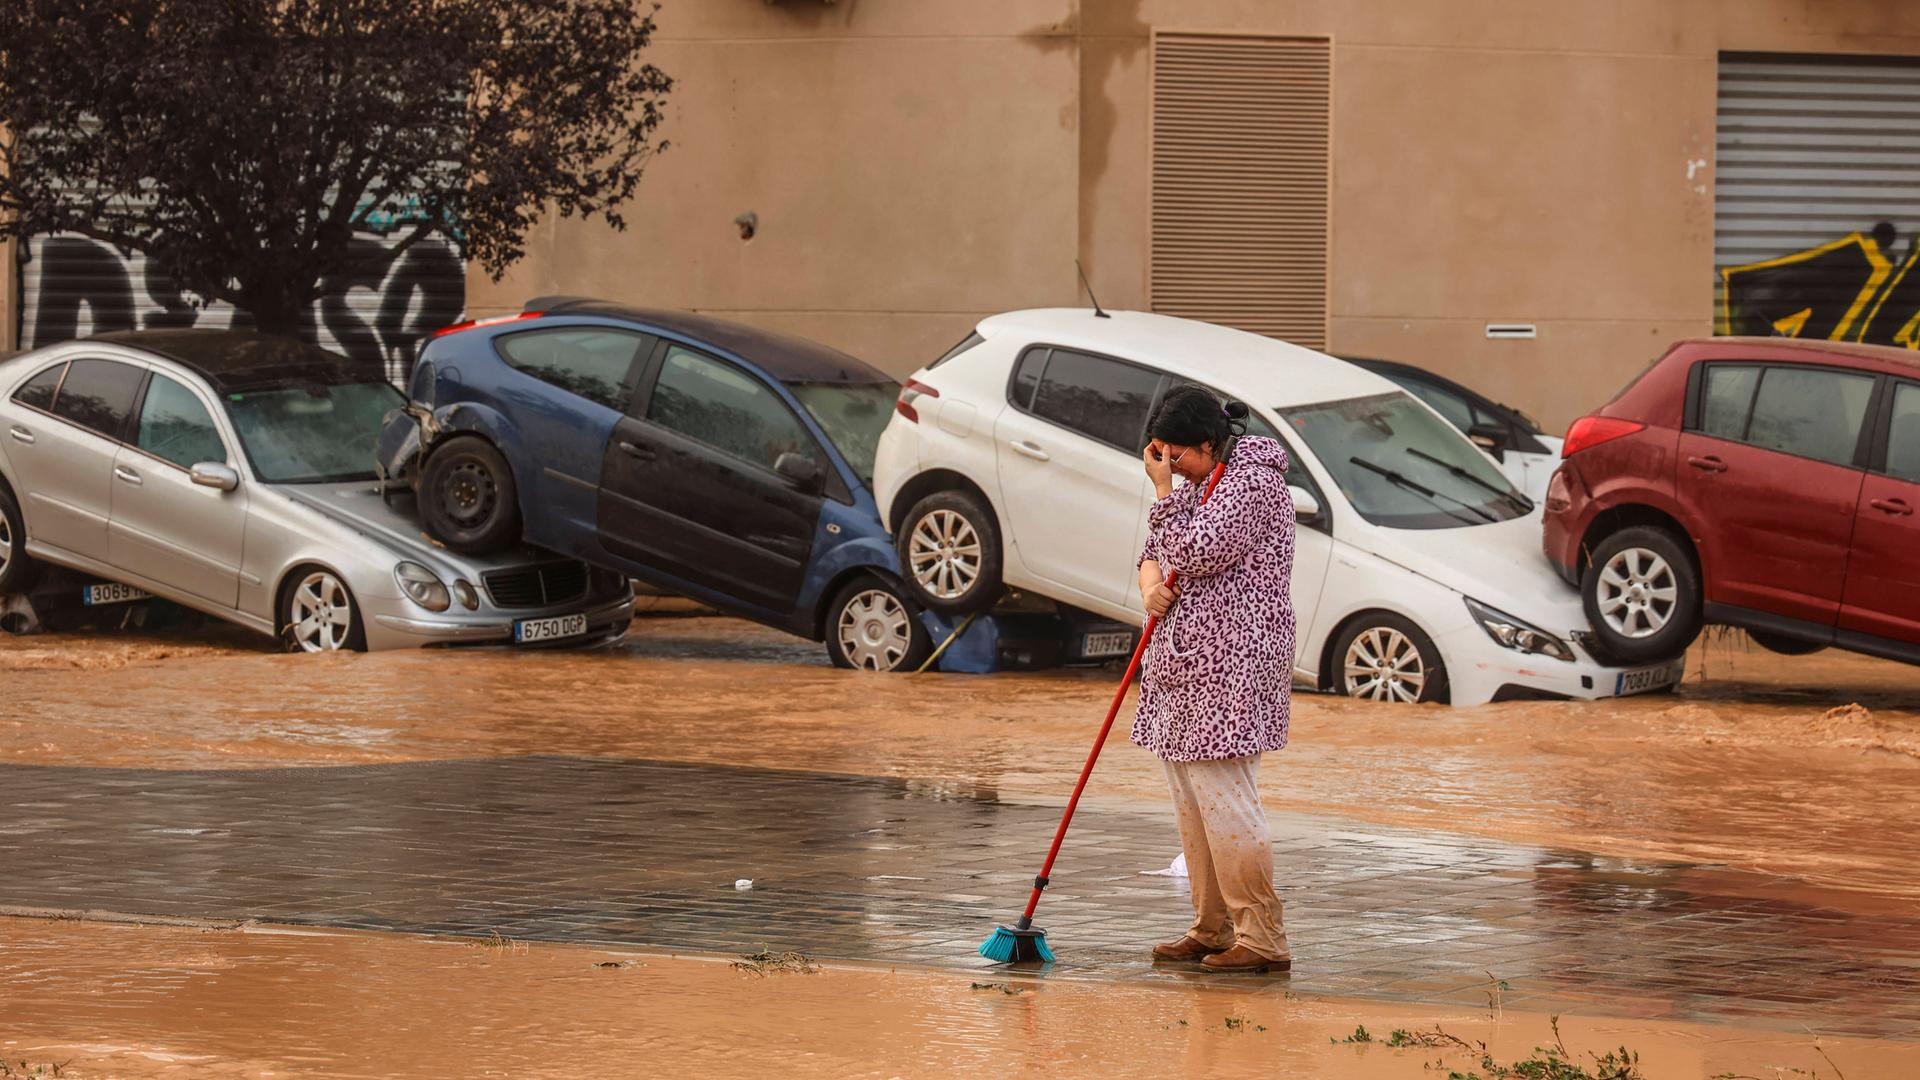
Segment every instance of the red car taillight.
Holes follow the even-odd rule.
[[[912,403],[922,396],[939,398],[939,390],[910,378],[902,388],[896,403],[896,411],[908,420],[918,423],[919,417]]]
[[[432,332],[431,336],[436,338],[480,327],[496,324],[540,317],[544,313],[535,311],[528,311],[514,314],[461,322],[440,328]]]
[[[1589,415],[1576,420],[1569,428],[1562,447],[1562,457],[1569,457],[1578,452],[1609,441],[1645,430],[1647,424],[1609,417]]]

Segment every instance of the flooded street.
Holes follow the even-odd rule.
[[[1341,1077],[1347,1080],[1415,1080],[1441,1068],[1481,1068],[1479,1042],[1502,1064],[1526,1057],[1555,1038],[1547,1017],[1515,1008],[1441,1008],[1266,993],[1231,985],[1131,985],[931,973],[843,964],[810,973],[741,970],[727,957],[677,957],[651,952],[255,927],[247,929],[166,928],[11,919],[0,921],[0,1056],[30,1065],[62,1064],[68,1077],[464,1076],[559,1077],[662,1076],[920,1077],[981,1075]],[[1912,1076],[1920,1067],[1920,1046],[1679,1024],[1565,1017],[1559,1031],[1574,1059],[1591,1068],[1591,1054],[1630,1045],[1650,1078],[1834,1074],[1830,1061],[1852,1080]],[[1472,1047],[1395,1048],[1382,1044],[1395,1032],[1452,1034]],[[1346,1043],[1361,1026],[1375,1038],[1371,1044]]]
[[[1006,797],[1056,798],[1068,791],[1119,671],[1080,669],[984,676],[867,676],[830,668],[819,646],[731,619],[665,616],[640,619],[621,645],[584,652],[473,651],[332,656],[284,656],[251,637],[219,629],[156,635],[0,637],[0,683],[17,706],[0,719],[0,762],[193,769],[393,762],[534,754],[595,755],[882,776]],[[1510,702],[1469,709],[1388,706],[1302,692],[1296,698],[1292,739],[1265,787],[1270,808],[1618,855],[1725,865],[1799,880],[1803,896],[1866,910],[1920,911],[1920,669],[1834,652],[1782,658],[1730,637],[1697,644],[1679,693],[1603,702]],[[1165,800],[1158,762],[1125,743],[1121,724],[1090,789],[1093,799]]]

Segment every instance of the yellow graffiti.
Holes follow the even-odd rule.
[[[1867,281],[1828,337],[1833,340],[1843,340],[1868,303],[1877,295],[1893,268],[1892,262],[1882,254],[1876,241],[1869,235],[1857,231],[1826,244],[1755,263],[1722,269],[1721,335],[1733,334],[1732,298],[1734,294],[1734,278],[1744,274],[1807,262],[1833,252],[1857,245],[1871,268]],[[1797,335],[1811,313],[1809,309],[1779,321],[1793,323],[1793,335]]]
[[[1809,307],[1798,312],[1774,321],[1772,325],[1776,333],[1781,336],[1798,337],[1801,331],[1813,313],[1813,309]]]
[[[1917,312],[1900,330],[1895,333],[1892,339],[1895,344],[1910,350],[1920,351],[1920,312]]]
[[[1873,308],[1854,339],[1864,341],[1869,328],[1873,325],[1888,298],[1893,295],[1920,258],[1920,246],[1910,249],[1909,256],[1875,302]],[[1891,337],[1893,341],[1911,350],[1920,349],[1920,313],[1919,311]]]

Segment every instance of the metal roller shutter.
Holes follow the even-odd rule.
[[[1150,301],[1153,311],[1215,322],[1321,349],[1327,340],[1330,44],[1328,39],[1161,33],[1152,38],[1152,178]]]
[[[1856,340],[1920,348],[1920,271],[1915,265],[1920,235],[1920,60],[1727,54],[1720,57],[1715,182],[1715,264],[1718,289],[1717,332]]]
[[[234,308],[224,303],[198,309],[141,254],[123,255],[107,244],[74,235],[34,236],[24,247],[26,257],[21,266],[21,348],[28,348],[108,331],[193,326],[225,329],[234,324]],[[322,346],[383,367],[389,378],[403,381],[421,340],[434,329],[458,320],[465,307],[465,266],[453,247],[440,240],[427,240],[413,245],[382,273],[357,280],[330,282],[327,295],[312,307],[312,320],[300,336]],[[355,243],[384,246],[398,242],[403,232],[396,230],[389,239],[365,233]]]

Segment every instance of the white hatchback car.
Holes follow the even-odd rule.
[[[1144,539],[1152,489],[1138,459],[1150,413],[1170,387],[1191,381],[1252,406],[1251,432],[1280,439],[1292,459],[1288,477],[1300,523],[1291,583],[1298,628],[1296,682],[1379,700],[1478,703],[1516,698],[1603,697],[1666,688],[1681,677],[1679,661],[1623,669],[1594,657],[1578,594],[1556,576],[1540,552],[1540,515],[1495,465],[1439,414],[1378,375],[1312,350],[1206,323],[1141,313],[1054,309],[989,316],[966,340],[907,382],[879,447],[874,480],[879,512],[893,533],[910,583],[930,607],[950,613],[982,609],[1009,586],[1137,625],[1145,621],[1133,565]]]

